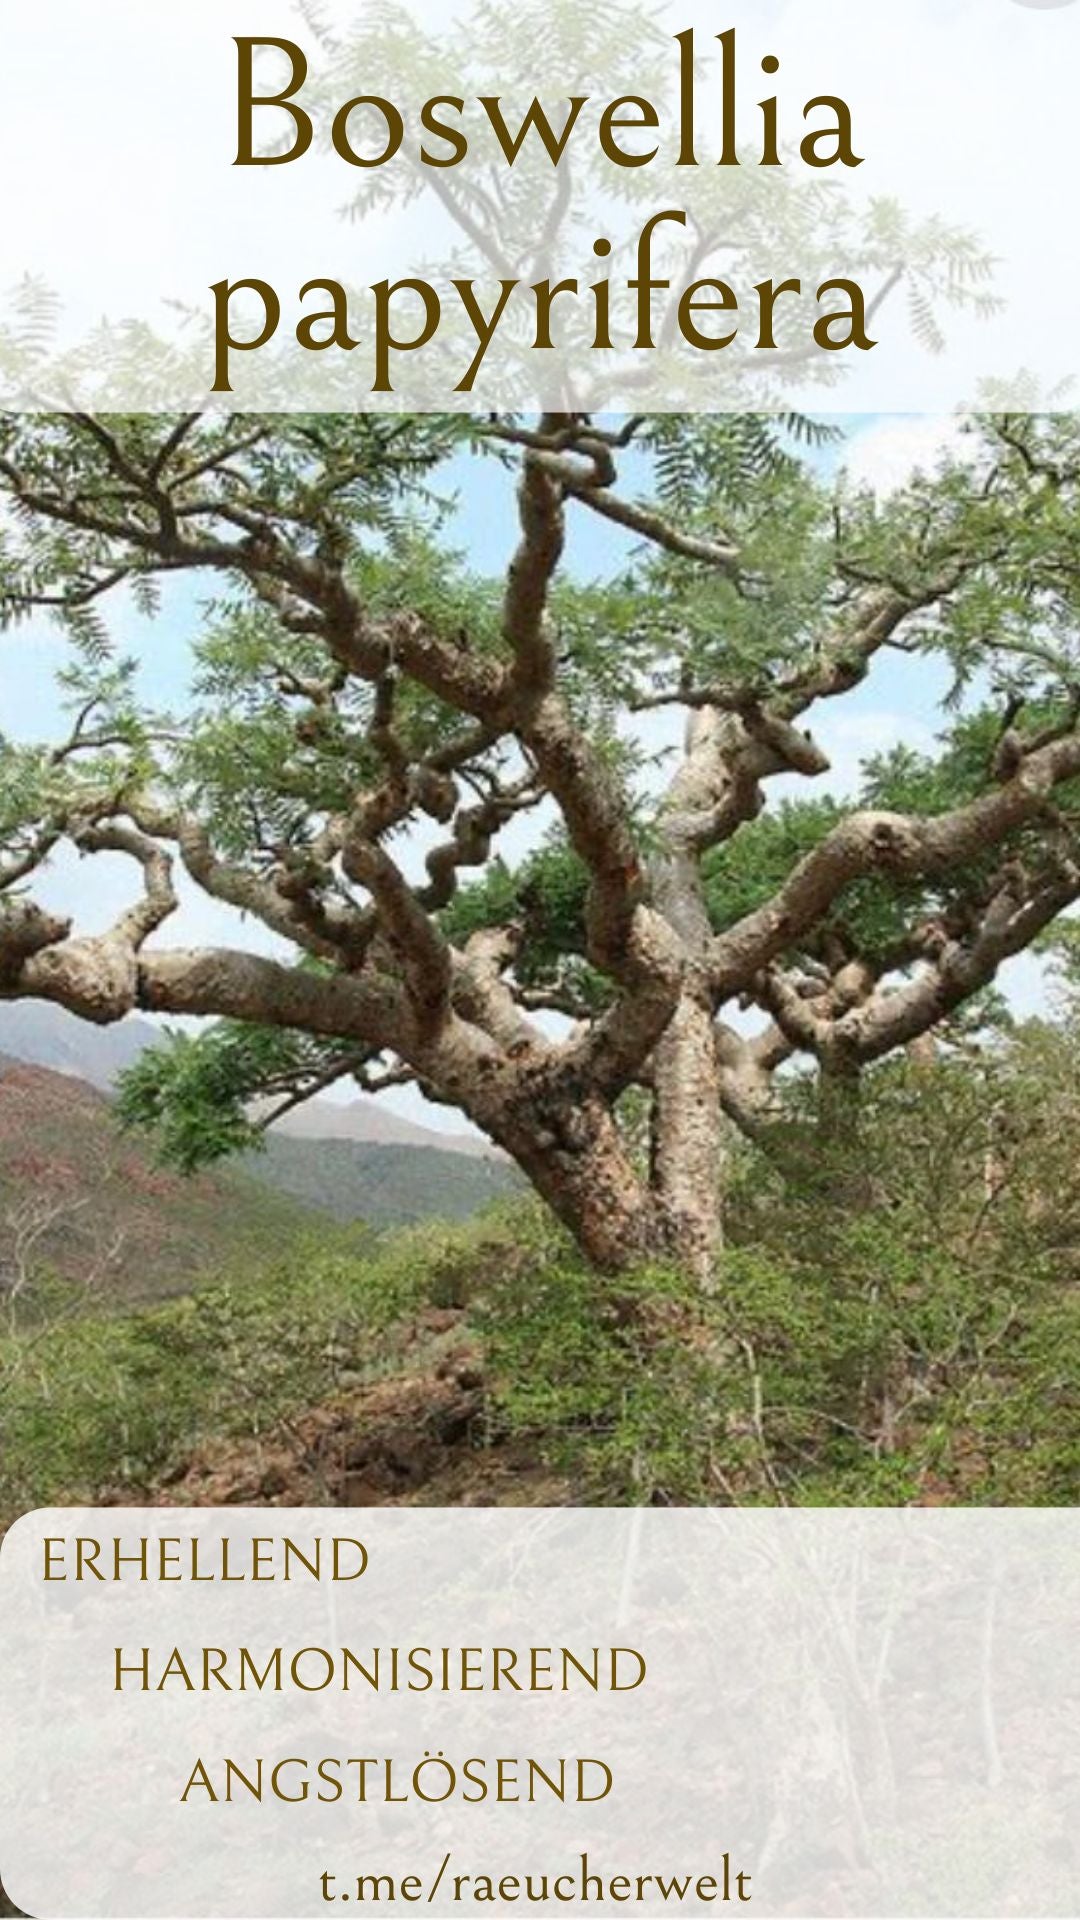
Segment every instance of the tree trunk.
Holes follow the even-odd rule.
[[[653,1057],[654,1101],[652,1133],[652,1180],[670,1253],[706,1287],[712,1282],[715,1260],[722,1244],[722,1117],[719,1076],[711,1007],[706,996],[685,993]]]
[[[636,1170],[615,1117],[601,1099],[587,1095],[580,1104],[546,1102],[541,1095],[527,1093],[485,1121],[490,1133],[514,1160],[570,1232],[586,1257],[601,1270],[619,1271],[668,1251],[660,1213],[648,1188]]]

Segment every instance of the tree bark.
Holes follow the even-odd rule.
[[[72,623],[105,593],[154,573],[214,573],[276,628],[278,659],[243,667],[293,719],[282,794],[304,821],[277,846],[256,822],[246,851],[228,852],[181,798],[192,786],[164,727],[133,748],[105,680],[42,764],[49,774],[0,850],[0,997],[38,996],[102,1025],[139,1009],[265,1025],[355,1049],[361,1069],[386,1061],[467,1114],[507,1151],[600,1268],[663,1255],[709,1283],[721,1243],[725,1114],[751,1140],[772,1131],[770,1081],[789,1057],[821,1062],[820,1127],[802,1156],[807,1178],[855,1182],[858,1070],[933,1031],[1080,897],[1075,835],[1054,794],[1080,778],[1080,723],[1067,679],[1060,722],[1027,733],[1012,705],[982,791],[932,815],[861,809],[838,819],[754,906],[713,930],[704,862],[761,813],[769,779],[825,774],[829,760],[802,722],[816,702],[851,691],[908,619],[947,604],[968,578],[1012,579],[999,502],[973,493],[970,554],[930,541],[906,588],[868,575],[857,530],[852,558],[837,514],[835,558],[767,671],[728,653],[720,600],[714,644],[684,648],[680,593],[674,582],[660,651],[651,618],[620,695],[633,711],[672,706],[687,712],[684,751],[643,835],[632,787],[579,702],[552,587],[563,558],[569,501],[759,597],[735,540],[678,526],[616,494],[616,457],[642,423],[607,431],[585,415],[544,413],[537,429],[493,418],[484,431],[520,447],[519,540],[505,579],[498,648],[410,607],[370,608],[349,567],[352,510],[340,460],[381,454],[264,425],[234,429],[182,418],[155,447],[143,424],[82,415],[7,436],[0,485],[29,527],[10,555],[7,613],[50,607]],[[572,1032],[556,1039],[531,1022],[518,912],[455,947],[446,917],[466,871],[486,866],[501,828],[538,803],[552,803],[587,882],[582,928],[573,946],[611,989],[604,1012],[570,992]],[[1076,471],[1028,445],[1027,430],[993,431],[995,472],[1017,481],[1016,522],[1035,583],[1054,593],[1073,551],[1059,531],[1075,503]],[[141,870],[141,894],[103,934],[85,935],[23,897],[21,887],[64,841],[81,853],[123,854]],[[908,927],[888,968],[853,951],[822,985],[822,945],[848,889],[869,878],[917,895],[957,880],[959,905]],[[253,917],[311,967],[247,951],[162,949],[152,939],[178,907],[174,861],[207,896]],[[614,1118],[621,1095],[639,1085],[653,1094],[651,1169],[641,1174]],[[395,850],[406,829],[434,821],[447,828],[416,885]],[[341,746],[355,736],[358,689],[370,703],[364,750],[343,792]],[[414,726],[402,680],[446,710],[438,727]],[[724,1020],[726,1007],[758,1008],[773,1025],[748,1039]],[[87,779],[85,752],[118,756],[114,773]],[[1047,498],[1046,554],[1031,546]],[[322,660],[314,678],[296,668],[311,647]],[[1038,859],[1016,850],[1021,833],[1040,843]],[[989,848],[1001,856],[989,885],[984,870]],[[1054,656],[1032,644],[1039,675]],[[442,457],[423,437],[417,460]]]
[[[723,1116],[714,1004],[708,962],[712,933],[702,879],[702,854],[710,836],[710,823],[718,808],[741,813],[744,804],[720,746],[732,732],[731,718],[707,709],[689,716],[682,762],[670,786],[661,813],[662,848],[651,864],[651,878],[655,902],[687,959],[682,994],[651,1059],[653,1092],[651,1178],[671,1254],[705,1287],[710,1286],[722,1240],[721,1199]]]
[[[661,1215],[649,1190],[634,1165],[616,1119],[604,1101],[588,1095],[579,1104],[546,1102],[541,1095],[525,1095],[488,1120],[488,1131],[509,1154],[573,1236],[581,1250],[596,1267],[610,1272],[625,1270],[641,1260],[659,1257],[667,1250]]]
[[[708,1287],[722,1242],[722,1115],[719,1070],[711,1005],[706,995],[692,991],[685,993],[653,1057],[652,1183],[658,1200],[667,1243],[680,1262]]]

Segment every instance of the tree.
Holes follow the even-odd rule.
[[[123,1252],[124,1229],[102,1232],[89,1209],[90,1195],[77,1197],[45,1191],[30,1191],[0,1203],[0,1300],[10,1333],[14,1334],[39,1281],[48,1274],[45,1259],[51,1241],[60,1234],[74,1234],[82,1256],[78,1298],[91,1298],[119,1262]]]
[[[0,991],[50,999],[97,1023],[140,1009],[220,1023],[148,1056],[126,1091],[127,1114],[160,1125],[168,1151],[187,1165],[251,1139],[250,1103],[271,1095],[270,1113],[346,1076],[370,1090],[407,1080],[466,1114],[513,1158],[598,1265],[669,1255],[706,1277],[721,1237],[721,1154],[730,1122],[766,1146],[784,1138],[784,1068],[801,1062],[847,1101],[868,1065],[948,1022],[1080,896],[1080,431],[1070,419],[1001,416],[969,423],[967,452],[885,500],[825,480],[797,436],[758,417],[587,419],[191,415],[7,417],[0,440],[6,620],[48,608],[80,650],[65,683],[76,717],[62,742],[3,750]],[[862,801],[767,799],[777,776],[824,780],[829,761],[807,725],[811,710],[853,691],[895,650],[950,670],[948,731],[935,757],[899,751],[867,766]],[[205,589],[192,709],[172,721],[140,704],[132,665],[112,658],[103,612],[122,587],[153,612],[163,577],[191,574]],[[439,490],[451,467],[492,459],[516,490],[520,536],[502,581],[478,579],[448,545],[454,514]],[[65,841],[86,856],[125,855],[140,878],[139,895],[108,931],[90,935],[36,904],[25,887]],[[178,949],[165,943],[177,872],[275,937],[245,947]],[[617,577],[583,583],[561,568],[570,519],[610,522],[626,536]],[[671,706],[686,714],[685,745],[673,768],[649,755],[645,714]],[[545,837],[516,870],[498,858],[500,832],[533,810]],[[627,1098],[647,1103],[651,1149],[644,1169],[619,1116]]]

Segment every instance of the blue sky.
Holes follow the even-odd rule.
[[[144,696],[161,706],[182,708],[189,689],[192,639],[198,633],[200,600],[207,588],[190,580],[166,583],[161,615],[152,622],[138,615],[127,598],[119,594],[104,605],[117,651],[137,657]],[[0,725],[7,736],[25,741],[49,737],[61,723],[62,707],[54,676],[68,656],[64,642],[44,620],[17,629],[0,647]],[[885,488],[901,483],[915,464],[932,460],[940,446],[954,438],[952,423],[906,416],[840,417],[844,440],[813,456],[825,469],[848,465],[859,478]],[[463,457],[445,469],[446,482],[457,494],[458,507],[453,536],[477,572],[500,575],[518,539],[513,483],[499,464]],[[942,682],[922,661],[912,670],[902,658],[891,653],[880,658],[870,684],[844,702],[843,737],[862,721],[872,750],[880,721],[889,714],[899,722],[932,732]],[[593,514],[573,511],[569,516],[565,567],[581,578],[604,576],[624,564],[632,543],[624,532]],[[845,749],[842,765],[845,781],[850,757]]]

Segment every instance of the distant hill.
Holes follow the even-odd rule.
[[[161,1037],[152,1023],[135,1017],[107,1026],[97,1027],[50,1003],[28,999],[0,1002],[0,1053],[21,1062],[76,1076],[99,1090],[109,1090],[123,1071],[133,1065],[143,1051]]]
[[[374,1144],[356,1139],[306,1139],[270,1134],[261,1152],[243,1157],[240,1164],[246,1172],[282,1193],[343,1223],[361,1218],[376,1228],[412,1224],[428,1218],[462,1221],[516,1187],[519,1178],[506,1160],[410,1145]]]
[[[151,1143],[118,1131],[107,1094],[71,1074],[26,1064],[0,1054],[0,1277],[22,1258],[77,1280],[96,1272],[104,1296],[138,1301],[176,1293],[205,1271],[272,1259],[296,1239],[360,1222],[378,1228],[436,1217],[459,1220],[487,1205],[513,1184],[513,1172],[504,1162],[425,1147],[270,1138],[265,1151],[190,1178],[157,1165]]]
[[[149,1047],[161,1043],[161,1028],[135,1015],[108,1027],[96,1027],[45,1001],[0,1001],[0,1052],[17,1060],[73,1075],[103,1091],[112,1091],[120,1075]],[[332,1139],[414,1147],[477,1157],[502,1158],[495,1147],[480,1135],[429,1128],[399,1116],[374,1099],[357,1097],[347,1103],[318,1098],[293,1111],[275,1128],[275,1134],[307,1140]]]
[[[23,1260],[81,1281],[96,1274],[99,1292],[106,1298],[150,1299],[181,1291],[196,1275],[211,1268],[273,1257],[285,1242],[324,1224],[317,1212],[265,1188],[232,1167],[188,1179],[157,1166],[148,1146],[118,1132],[105,1094],[74,1077],[0,1057],[0,1272]]]
[[[444,1132],[409,1121],[383,1107],[377,1099],[357,1097],[346,1102],[314,1099],[293,1110],[273,1127],[273,1137],[303,1140],[350,1141],[381,1145],[433,1150],[457,1155],[501,1160],[500,1152],[483,1136],[451,1131]]]

